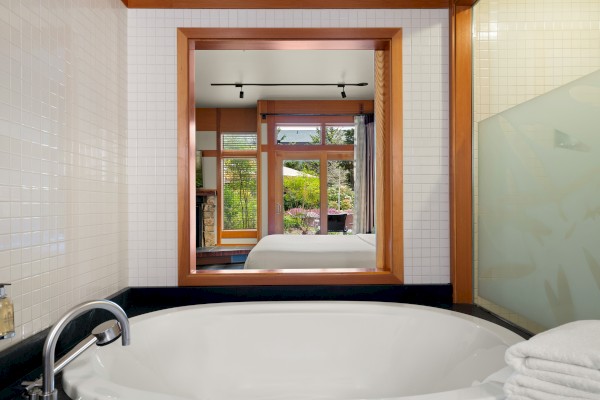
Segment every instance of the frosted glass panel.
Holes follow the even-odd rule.
[[[544,327],[548,328],[577,319],[600,319],[600,70],[573,82],[485,120],[479,123],[479,206],[478,210],[479,236],[478,246],[479,256],[479,296],[515,312]]]

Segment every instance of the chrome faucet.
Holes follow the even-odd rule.
[[[33,382],[24,382],[30,400],[57,400],[57,391],[55,387],[55,375],[93,344],[103,345],[108,344],[117,339],[121,336],[123,346],[130,345],[130,330],[128,318],[123,309],[114,302],[107,300],[97,300],[80,304],[69,311],[53,326],[46,339],[43,349],[43,376]],[[116,318],[119,324],[114,320],[108,321],[96,327],[89,337],[85,339],[57,362],[55,364],[55,348],[60,335],[67,324],[80,315],[92,309],[103,309],[112,313]]]

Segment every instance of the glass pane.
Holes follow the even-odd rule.
[[[600,232],[600,177],[598,172],[600,156],[599,116],[598,112],[600,79],[600,70],[479,122],[478,233],[478,288],[480,297],[525,318],[533,324],[532,331],[544,330],[575,320],[600,318],[600,247],[598,243]]]
[[[223,133],[221,137],[222,139],[222,150],[257,150],[257,137],[256,133]]]
[[[277,144],[294,145],[316,145],[321,144],[321,131],[320,126],[316,125],[298,126],[293,126],[279,125],[277,128]]]
[[[317,160],[285,160],[283,163],[283,216],[284,234],[318,234],[320,227],[320,179],[319,175],[320,167],[320,162]]]
[[[343,145],[355,144],[355,128],[353,124],[349,126],[326,126],[326,144]]]
[[[343,234],[352,233],[353,212],[355,196],[354,191],[354,161],[348,160],[341,160],[337,161],[328,161],[327,172],[328,212],[328,234]]]
[[[223,230],[256,229],[257,223],[257,163],[256,159],[246,158],[223,158]]]

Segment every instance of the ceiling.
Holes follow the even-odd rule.
[[[374,50],[197,50],[195,54],[195,99],[196,107],[243,108],[255,107],[257,100],[341,100],[341,89],[336,86],[287,86],[277,87],[243,86],[244,98],[239,98],[240,89],[233,86],[211,86],[211,83],[318,83],[334,84],[367,82],[368,86],[360,87],[347,86],[345,90],[348,100],[372,100],[374,96]]]

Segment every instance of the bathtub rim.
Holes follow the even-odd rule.
[[[271,301],[231,302],[200,304],[168,308],[147,313],[131,318],[133,324],[162,316],[201,308],[206,312],[219,314],[224,309],[253,308],[263,312],[266,307],[269,312],[290,311],[290,307],[297,310],[309,308],[322,308],[326,306],[325,310],[331,312],[331,307],[341,306],[346,307],[350,306],[355,307],[349,312],[356,312],[356,307],[362,307],[358,312],[375,307],[390,310],[400,308],[453,317],[460,319],[492,334],[505,344],[509,346],[525,339],[516,333],[497,324],[484,319],[448,309],[412,304],[375,301],[318,300],[314,301]],[[483,381],[482,383],[467,387],[446,391],[399,397],[369,398],[369,400],[484,400],[500,399],[502,394],[502,381]],[[77,382],[70,382],[68,378],[68,367],[62,378],[65,392],[72,398],[78,398],[91,392],[84,387],[78,387]],[[147,396],[149,392],[143,392],[137,389],[122,386],[113,382],[93,377],[99,383],[108,383],[116,388],[124,388],[135,393],[142,393]],[[159,393],[153,393],[148,397],[143,397],[149,400],[167,399],[165,394]],[[173,395],[168,400],[184,400],[184,398]],[[91,351],[87,350],[83,358],[88,358]]]
[[[222,308],[239,307],[263,306],[267,303],[271,307],[279,306],[292,307],[327,305],[340,305],[344,304],[358,306],[371,307],[373,306],[395,308],[403,308],[415,310],[420,310],[436,314],[455,317],[471,323],[487,330],[499,337],[503,342],[513,344],[527,339],[510,329],[498,324],[479,317],[448,309],[431,306],[422,305],[418,305],[410,303],[400,303],[376,301],[331,300],[310,300],[304,301],[300,301],[270,301],[228,302],[201,304],[182,306],[163,309],[146,313],[130,318],[131,321],[142,321],[168,314],[171,314],[197,308],[209,309],[217,311]]]

